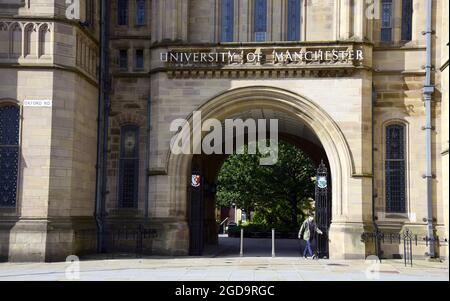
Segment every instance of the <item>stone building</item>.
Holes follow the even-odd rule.
[[[435,237],[439,236],[442,242],[433,249],[438,257],[448,257],[448,210],[448,0],[231,0],[108,0],[108,13],[101,10],[101,1],[83,0],[78,8],[63,0],[0,0],[0,258],[12,261],[50,261],[63,259],[72,254],[79,255],[96,252],[105,241],[96,239],[103,230],[142,226],[153,229],[156,234],[148,247],[153,254],[187,255],[196,243],[215,242],[214,190],[203,191],[202,221],[192,221],[191,173],[201,173],[207,187],[213,187],[224,156],[176,155],[170,151],[170,142],[175,133],[169,130],[173,120],[180,118],[192,121],[194,111],[201,111],[203,118],[259,118],[279,120],[280,136],[325,161],[330,172],[332,217],[329,235],[330,258],[362,258],[375,252],[373,243],[361,240],[361,235],[377,228],[386,233],[400,233],[408,228],[420,238],[413,254],[422,258],[430,250],[422,239],[429,236],[429,220]],[[101,68],[101,13],[108,27],[107,51],[109,60],[106,68]],[[383,256],[390,257],[403,253],[400,244],[382,244]],[[431,126],[427,126],[426,99],[431,92]],[[221,61],[201,59],[221,53],[232,54]],[[431,34],[427,30],[427,6],[431,2]],[[175,62],[176,55],[193,59],[186,63]],[[107,129],[107,147],[102,147],[102,132]],[[102,70],[107,70],[106,82],[98,79]],[[309,53],[300,59],[288,54]],[[198,223],[202,225],[203,233],[198,233]]]

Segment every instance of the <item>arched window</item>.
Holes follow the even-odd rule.
[[[5,106],[0,106],[0,207],[15,207],[17,202],[17,188],[19,161],[19,139],[20,117],[20,109],[13,105],[7,105]]]
[[[17,24],[12,25],[11,30],[11,57],[15,58],[19,58],[22,54],[22,29],[19,24],[15,23]]]
[[[51,48],[52,46],[50,36],[50,29],[48,25],[44,24],[40,26],[39,31],[39,57],[45,55],[51,55]]]
[[[221,41],[224,42],[232,42],[234,38],[234,0],[221,0],[220,12],[221,20]]]
[[[6,22],[1,22],[0,20],[0,41],[2,41],[0,44],[0,58],[4,58],[9,56],[9,46],[10,48],[9,41],[9,30],[8,26]]]
[[[35,26],[32,24],[28,24],[25,29],[25,56],[32,55],[36,56],[37,55],[36,51],[37,39],[37,35]]]
[[[138,190],[139,156],[139,127],[132,125],[126,125],[121,128],[120,158],[119,169],[119,204],[121,208],[133,208],[137,207],[138,201]]]
[[[412,39],[412,24],[413,4],[413,0],[402,0],[402,40],[405,41],[411,41]]]
[[[393,5],[392,0],[382,0],[381,15],[381,41],[384,42],[390,42],[392,41],[393,21]]]
[[[267,29],[267,0],[254,0],[254,35],[255,41],[260,42],[266,41]]]
[[[288,41],[296,41],[300,40],[300,36],[301,14],[301,0],[288,0],[288,9],[287,13],[288,15],[287,38]]]
[[[386,204],[386,212],[391,213],[406,213],[406,150],[405,146],[406,142],[405,131],[405,126],[401,124],[394,124],[386,127],[386,141],[385,170]]]

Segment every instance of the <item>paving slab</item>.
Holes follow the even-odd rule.
[[[361,260],[338,261],[328,260],[312,260],[294,259],[290,257],[266,258],[261,257],[191,258],[150,258],[139,259],[104,259],[83,261],[79,262],[79,270],[69,263],[32,263],[26,264],[0,263],[0,281],[10,281],[14,280],[23,281],[41,281],[45,280],[56,281],[76,280],[87,281],[139,280],[150,281],[249,281],[351,281],[378,281],[407,281],[411,280],[428,281],[449,281],[449,269],[448,262],[433,262],[416,260],[413,267],[405,267],[401,260],[385,260],[380,264],[374,266],[372,263]]]

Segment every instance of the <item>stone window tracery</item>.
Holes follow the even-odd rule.
[[[401,39],[404,41],[411,41],[412,39],[412,25],[413,5],[413,1],[411,0],[402,0],[402,35]]]
[[[405,134],[405,126],[401,124],[393,124],[386,127],[386,145],[385,164],[386,212],[391,213],[406,213],[406,152],[405,143],[406,139]]]
[[[221,41],[224,42],[232,42],[234,39],[234,0],[221,0],[220,3],[220,9],[221,31]]]
[[[296,41],[300,40],[301,15],[301,0],[289,0],[288,3],[288,8],[287,12],[288,16],[287,33],[287,40],[290,41]]]
[[[139,128],[134,125],[126,125],[121,127],[120,148],[119,171],[119,204],[121,208],[136,208],[138,203],[139,154]]]
[[[384,42],[390,42],[392,41],[393,21],[393,5],[392,0],[382,0],[381,9],[381,41]]]
[[[255,0],[254,5],[254,37],[255,41],[260,42],[262,42],[266,41],[267,37],[267,0]]]
[[[0,207],[15,207],[17,202],[17,186],[19,169],[19,144],[20,122],[20,111],[19,107],[12,105],[0,106]]]

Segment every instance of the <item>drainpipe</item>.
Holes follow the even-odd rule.
[[[149,172],[150,150],[150,145],[151,123],[151,96],[148,96],[147,103],[147,130],[146,151],[146,157],[145,164],[146,178],[145,176],[146,181],[145,186],[145,223],[149,222],[148,221],[149,215],[148,211],[149,209]]]
[[[432,111],[431,106],[432,96],[434,92],[434,86],[432,83],[432,72],[433,68],[432,63],[432,37],[433,33],[432,26],[432,18],[433,0],[427,0],[427,8],[426,31],[422,33],[426,36],[426,66],[425,64],[426,76],[423,91],[423,96],[426,114],[426,124],[424,128],[426,132],[426,172],[424,176],[426,180],[427,192],[426,191],[427,201],[427,236],[431,240],[429,245],[428,256],[432,258],[435,257],[435,253],[433,239],[434,239],[433,226],[433,215],[432,192],[432,182],[433,178],[432,169],[432,129],[433,131],[432,122]]]
[[[109,93],[110,88],[109,79],[109,19],[109,0],[101,0],[100,15],[101,15],[100,24],[100,56],[99,79],[98,123],[97,153],[96,178],[96,187],[95,210],[94,214],[97,226],[97,251],[101,253],[105,252],[105,244],[104,240],[106,211],[105,210],[106,185],[108,133],[108,121],[110,104]]]
[[[372,221],[375,231],[376,236],[375,239],[375,250],[376,256],[381,257],[380,250],[380,243],[378,239],[378,234],[379,228],[377,222],[376,211],[375,213],[376,206],[375,206],[377,195],[374,190],[375,190],[375,166],[374,162],[375,154],[375,131],[374,112],[374,108],[376,104],[377,97],[377,93],[373,84],[372,85],[372,106],[371,110],[372,126],[372,162],[371,166],[372,172]]]

